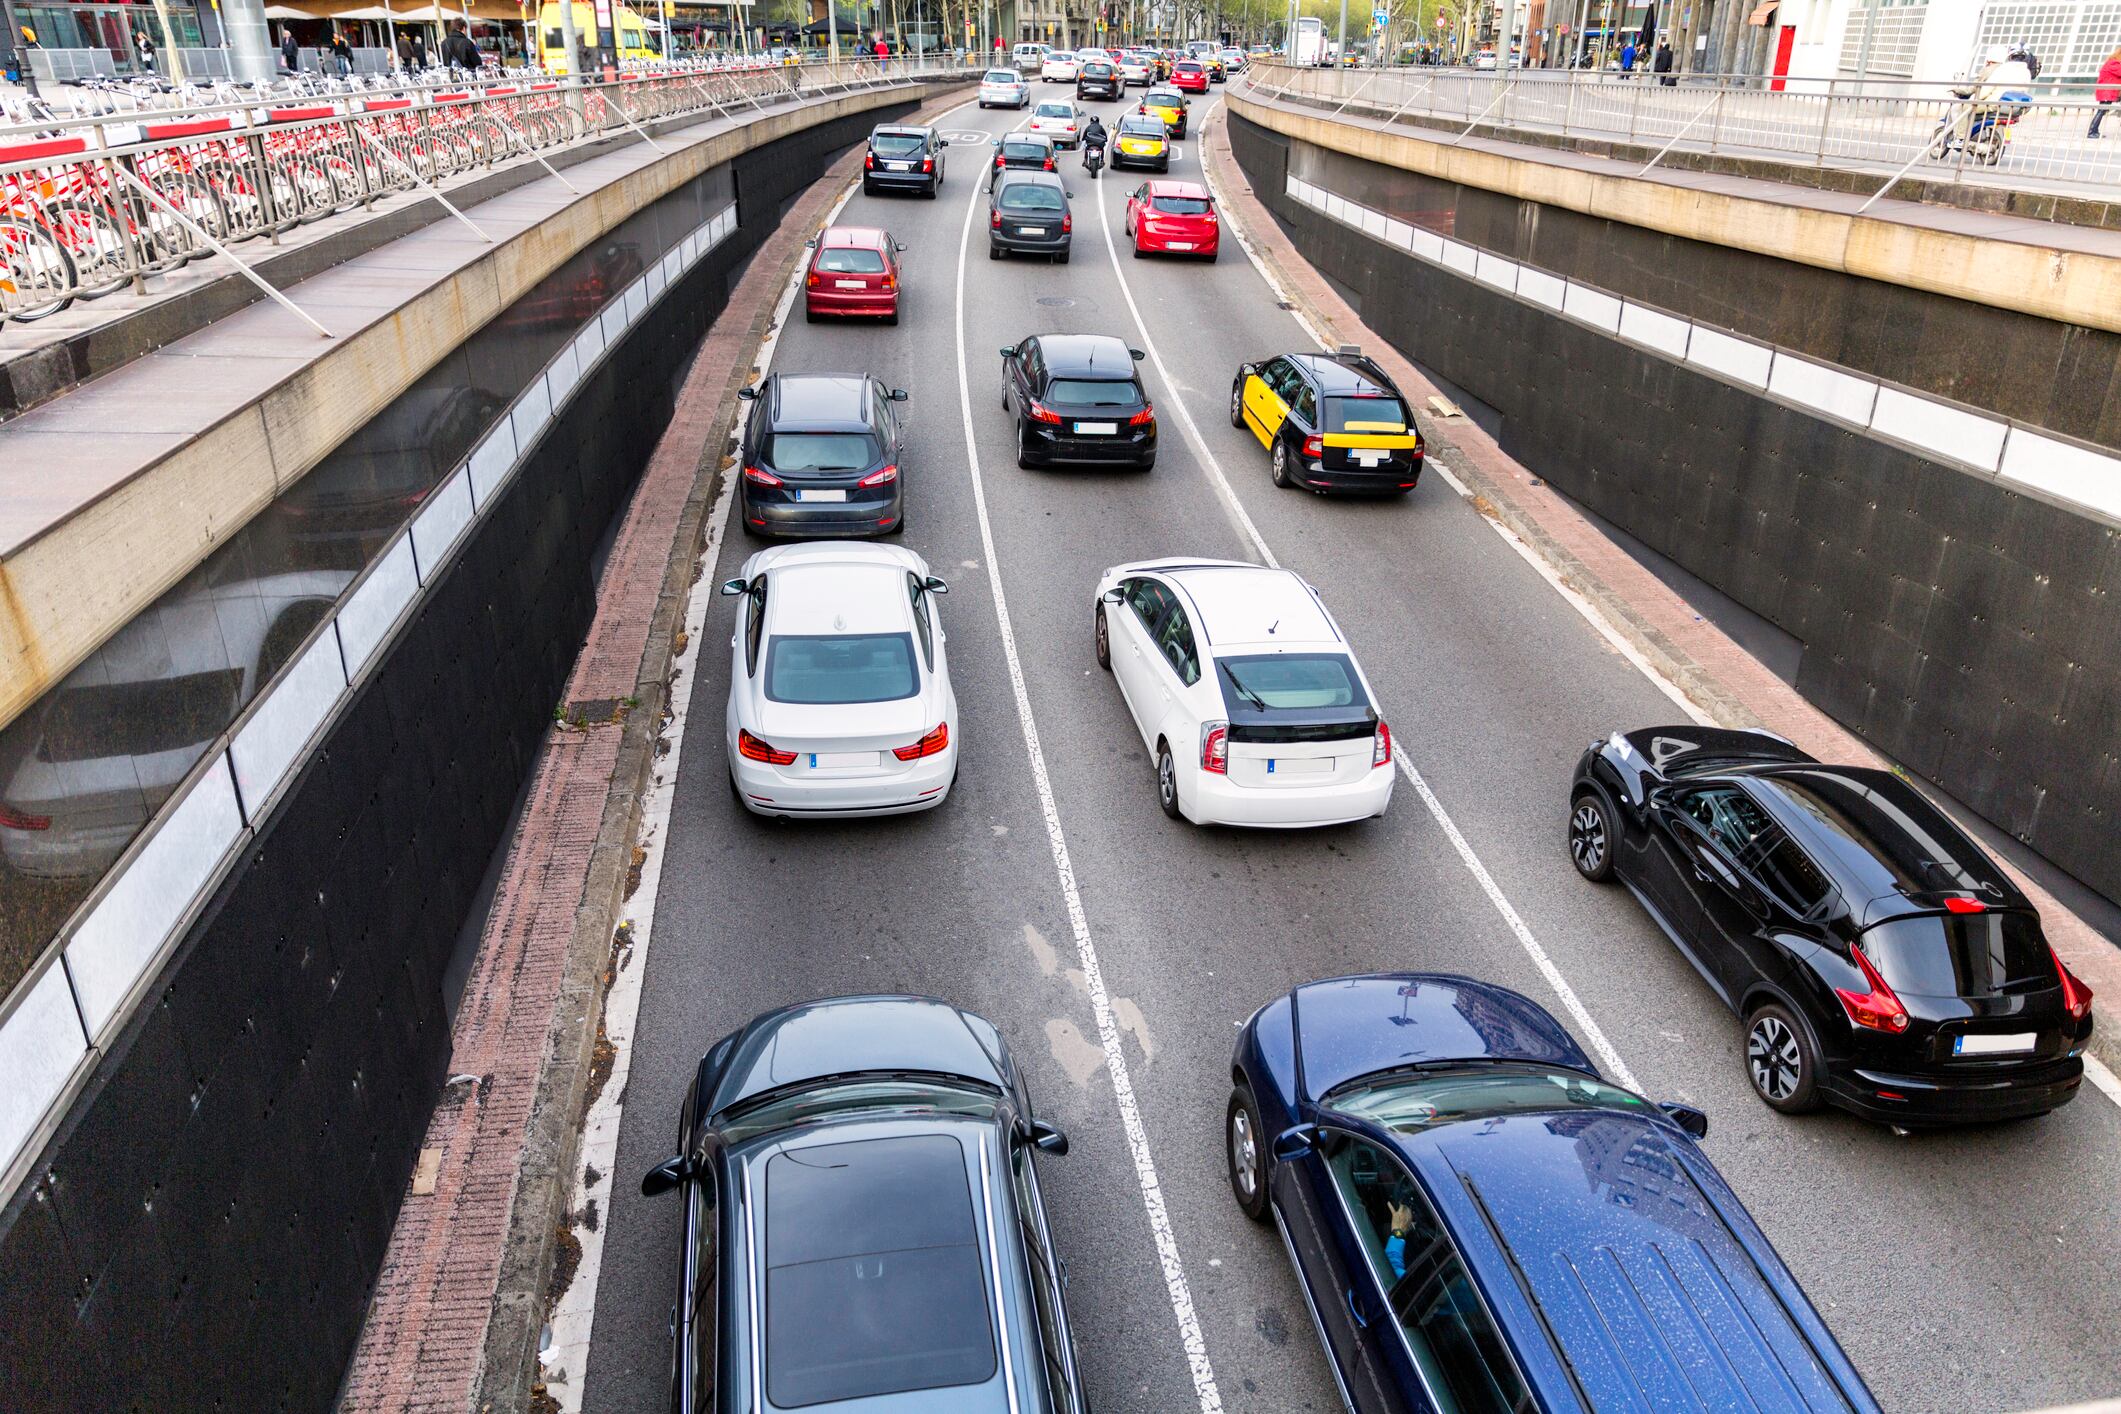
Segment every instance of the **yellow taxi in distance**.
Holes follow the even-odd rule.
[[[1117,123],[1116,140],[1112,149],[1111,164],[1115,170],[1127,166],[1151,167],[1160,172],[1169,172],[1170,144],[1163,121],[1156,115],[1138,113],[1124,116]]]
[[[1187,105],[1185,98],[1174,89],[1153,87],[1145,94],[1137,109],[1139,113],[1158,117],[1164,124],[1167,135],[1171,138],[1182,138],[1186,135]]]
[[[1242,365],[1233,382],[1230,404],[1231,425],[1250,430],[1269,449],[1273,483],[1284,488],[1402,494],[1415,488],[1424,462],[1424,447],[1407,403],[1383,369],[1353,346],[1343,345],[1334,353],[1294,353]]]

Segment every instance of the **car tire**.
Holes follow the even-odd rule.
[[[1225,1138],[1226,1167],[1233,1197],[1241,1211],[1254,1222],[1265,1223],[1270,1216],[1267,1175],[1267,1149],[1261,1131],[1257,1105],[1248,1087],[1241,1082],[1233,1088],[1226,1107]]]
[[[1060,264],[1069,264],[1070,252],[1066,250],[1062,250],[1054,257],[1056,262]]]
[[[887,325],[896,326],[899,322],[899,315],[896,310],[882,317],[882,322]]]
[[[1145,258],[1146,253],[1138,240],[1133,243],[1132,250],[1133,258],[1138,260]]]
[[[1219,247],[1209,249],[1204,258],[1206,263],[1214,263],[1218,260],[1219,254]]]
[[[1802,1114],[1819,1106],[1819,1057],[1806,1026],[1780,1003],[1770,1002],[1755,1009],[1746,1020],[1746,1071],[1756,1095],[1771,1108],[1786,1114]]]
[[[1112,671],[1111,666],[1108,621],[1104,604],[1100,602],[1096,609],[1093,634],[1093,651],[1098,666],[1108,672]]]
[[[1017,463],[1020,469],[1038,469],[1041,463],[1027,450],[1022,437],[1021,430],[1018,432]]]
[[[1571,861],[1580,877],[1594,883],[1606,883],[1613,877],[1613,854],[1615,835],[1612,819],[1604,797],[1597,790],[1588,788],[1578,792],[1571,800],[1567,837]]]
[[[1271,477],[1274,485],[1286,489],[1293,489],[1297,484],[1289,472],[1287,444],[1278,437],[1273,446],[1271,457]]]
[[[908,517],[902,508],[897,521],[885,534],[892,536],[902,535],[906,528]]]
[[[1003,259],[1005,253],[1002,248],[998,246],[990,245],[989,252],[990,260],[998,261]]]
[[[1164,813],[1173,820],[1180,820],[1184,818],[1177,793],[1175,760],[1166,741],[1158,740],[1157,779],[1158,802]]]

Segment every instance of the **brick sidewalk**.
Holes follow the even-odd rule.
[[[1523,466],[1504,454],[1491,436],[1463,417],[1444,422],[1416,413],[1422,436],[1475,495],[1475,506],[1531,545],[1562,582],[1592,604],[1650,664],[1720,724],[1733,727],[1766,726],[1819,759],[1894,768],[1747,652]],[[1258,197],[1230,151],[1225,106],[1204,127],[1197,144],[1226,218],[1233,221],[1276,280],[1329,344],[1355,343],[1372,353],[1419,408],[1440,392],[1383,335],[1372,329],[1301,255]],[[2097,1019],[2092,1048],[2112,1067],[2121,1068],[2121,953],[2045,890],[2005,864],[2041,913],[2044,931],[2066,962],[2094,990]]]

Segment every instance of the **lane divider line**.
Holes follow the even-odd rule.
[[[1142,1119],[1063,828],[1033,712],[1008,605],[981,470],[968,372],[966,322],[966,263],[982,192],[975,188],[966,210],[957,263],[955,294],[956,360],[967,463],[1001,644],[1048,839],[1107,1069],[1113,1084],[1121,1122],[1145,1206],[1170,1305],[1175,1316],[1201,1414],[1220,1414],[1223,1406]]]
[[[1413,765],[1403,737],[1393,756],[1403,776],[1408,780],[1490,902],[1597,1055],[1607,1074],[1631,1090],[1641,1088],[1626,1062],[1495,879],[1427,781]],[[1107,205],[1097,201],[1108,257],[1143,344],[1176,408],[1181,426],[1211,483],[1264,564],[1278,569],[1281,564],[1245,508],[1185,405],[1141,313],[1114,243]],[[1307,321],[1301,321],[1317,342],[1317,335]],[[1282,294],[1270,279],[1269,287]]]

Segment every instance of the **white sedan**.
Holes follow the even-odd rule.
[[[1081,62],[1073,51],[1054,51],[1047,54],[1042,61],[1040,75],[1043,82],[1076,82],[1079,76]]]
[[[1292,572],[1233,561],[1170,558],[1119,565],[1104,572],[1097,587],[1094,655],[1114,676],[1155,766],[1159,802],[1167,816],[1205,823],[1288,828],[1348,823],[1384,814],[1393,789],[1392,737],[1350,647],[1313,587]]]
[[[1049,137],[1058,147],[1072,149],[1079,144],[1081,130],[1085,121],[1083,111],[1070,101],[1044,101],[1037,104],[1027,125],[1030,132]]]
[[[959,725],[936,600],[948,590],[920,556],[900,547],[850,542],[812,542],[773,547],[754,554],[720,592],[742,600],[731,642],[732,664],[724,735],[733,789],[746,808],[757,814],[797,818],[868,816],[921,811],[940,805],[955,782]]]
[[[986,70],[979,89],[978,103],[981,110],[993,106],[1003,106],[1021,109],[1029,103],[1029,88],[1027,82],[1015,68]]]
[[[1153,63],[1149,56],[1139,51],[1131,51],[1122,55],[1118,62],[1124,83],[1129,86],[1146,86],[1153,76]]]

